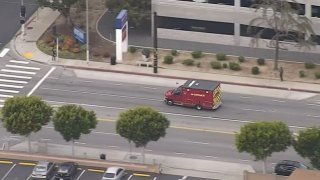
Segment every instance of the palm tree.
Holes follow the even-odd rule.
[[[302,15],[302,9],[298,3],[294,0],[290,3],[286,0],[253,0],[252,8],[256,8],[256,12],[262,12],[261,16],[255,18],[251,20],[247,29],[248,33],[253,35],[252,44],[258,45],[258,42],[261,36],[265,34],[266,30],[273,30],[274,34],[269,42],[268,46],[275,49],[274,64],[274,70],[278,70],[278,62],[279,56],[280,44],[284,42],[283,40],[289,40],[295,43],[298,48],[305,47],[309,49],[316,44],[314,42],[313,35],[315,34],[312,25],[312,23],[306,16]]]

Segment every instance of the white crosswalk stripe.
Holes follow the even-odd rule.
[[[19,61],[15,60],[11,60],[9,61],[13,63],[24,64],[29,64],[29,62],[25,61]]]
[[[40,70],[40,68],[34,67],[25,66],[11,65],[4,65],[7,67],[16,68],[21,69],[36,70]]]
[[[15,78],[26,79],[30,79],[33,77],[25,76],[20,76],[14,75],[4,74],[0,74],[0,77],[8,77]]]
[[[10,59],[8,64],[4,65],[0,70],[0,108],[3,107],[4,102],[7,98],[11,98],[18,94],[24,87],[32,78],[33,75],[37,74],[37,72],[41,69],[37,67],[28,66],[30,62],[26,61]]]
[[[13,93],[19,93],[19,91],[13,90],[0,89],[0,92],[4,92]]]
[[[24,87],[22,86],[11,85],[5,84],[0,84],[0,87],[2,87],[15,88],[20,89]]]
[[[4,79],[0,79],[0,81],[4,82],[15,83],[22,84],[26,84],[29,82],[25,81],[11,80]]]
[[[35,72],[21,71],[15,70],[5,69],[1,69],[2,72],[9,72],[13,73],[26,74],[35,75],[36,73]]]

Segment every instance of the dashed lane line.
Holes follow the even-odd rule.
[[[13,83],[22,84],[26,84],[29,82],[25,81],[12,80],[4,79],[0,79],[1,82],[6,82]]]
[[[13,78],[26,79],[30,79],[33,77],[25,76],[12,75],[6,74],[0,74],[0,77],[6,77]]]
[[[14,90],[0,89],[0,92],[4,92],[13,93],[19,93],[19,91]]]
[[[29,64],[29,62],[25,61],[11,60],[9,61],[13,63],[24,64]]]
[[[0,87],[4,87],[15,88],[20,89],[24,87],[22,86],[10,85],[4,84],[0,84]]]

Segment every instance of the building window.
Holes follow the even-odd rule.
[[[234,25],[233,23],[229,23],[210,21],[198,20],[192,19],[178,18],[172,17],[158,16],[158,28],[170,29],[188,31],[201,32],[208,33],[221,34],[230,35],[234,35]]]
[[[248,27],[250,26],[241,24],[240,27],[240,36],[249,37],[254,37],[259,31],[263,29],[264,28],[258,27],[256,27],[255,30],[252,31],[251,34],[248,32]],[[274,30],[267,28],[261,36],[262,39],[272,39],[272,38],[275,34]]]
[[[229,5],[234,6],[234,0],[207,0],[207,3],[216,4]]]
[[[313,17],[317,17],[320,18],[320,6],[316,6],[312,5],[311,8],[312,8],[312,12],[311,16]]]
[[[241,0],[240,6],[243,7],[251,7],[252,3],[252,0]]]

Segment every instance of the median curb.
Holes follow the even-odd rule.
[[[112,166],[119,166],[124,168],[128,170],[140,171],[154,173],[159,173],[159,166],[156,164],[150,164],[130,163],[114,161],[100,160],[93,159],[75,158],[70,157],[66,156],[54,156],[42,154],[29,153],[25,152],[15,151],[9,151],[3,150],[1,151],[0,152],[0,158],[7,159],[11,159],[29,161],[51,161],[56,163],[69,162],[75,162],[79,164],[80,165],[92,167],[106,168]]]

